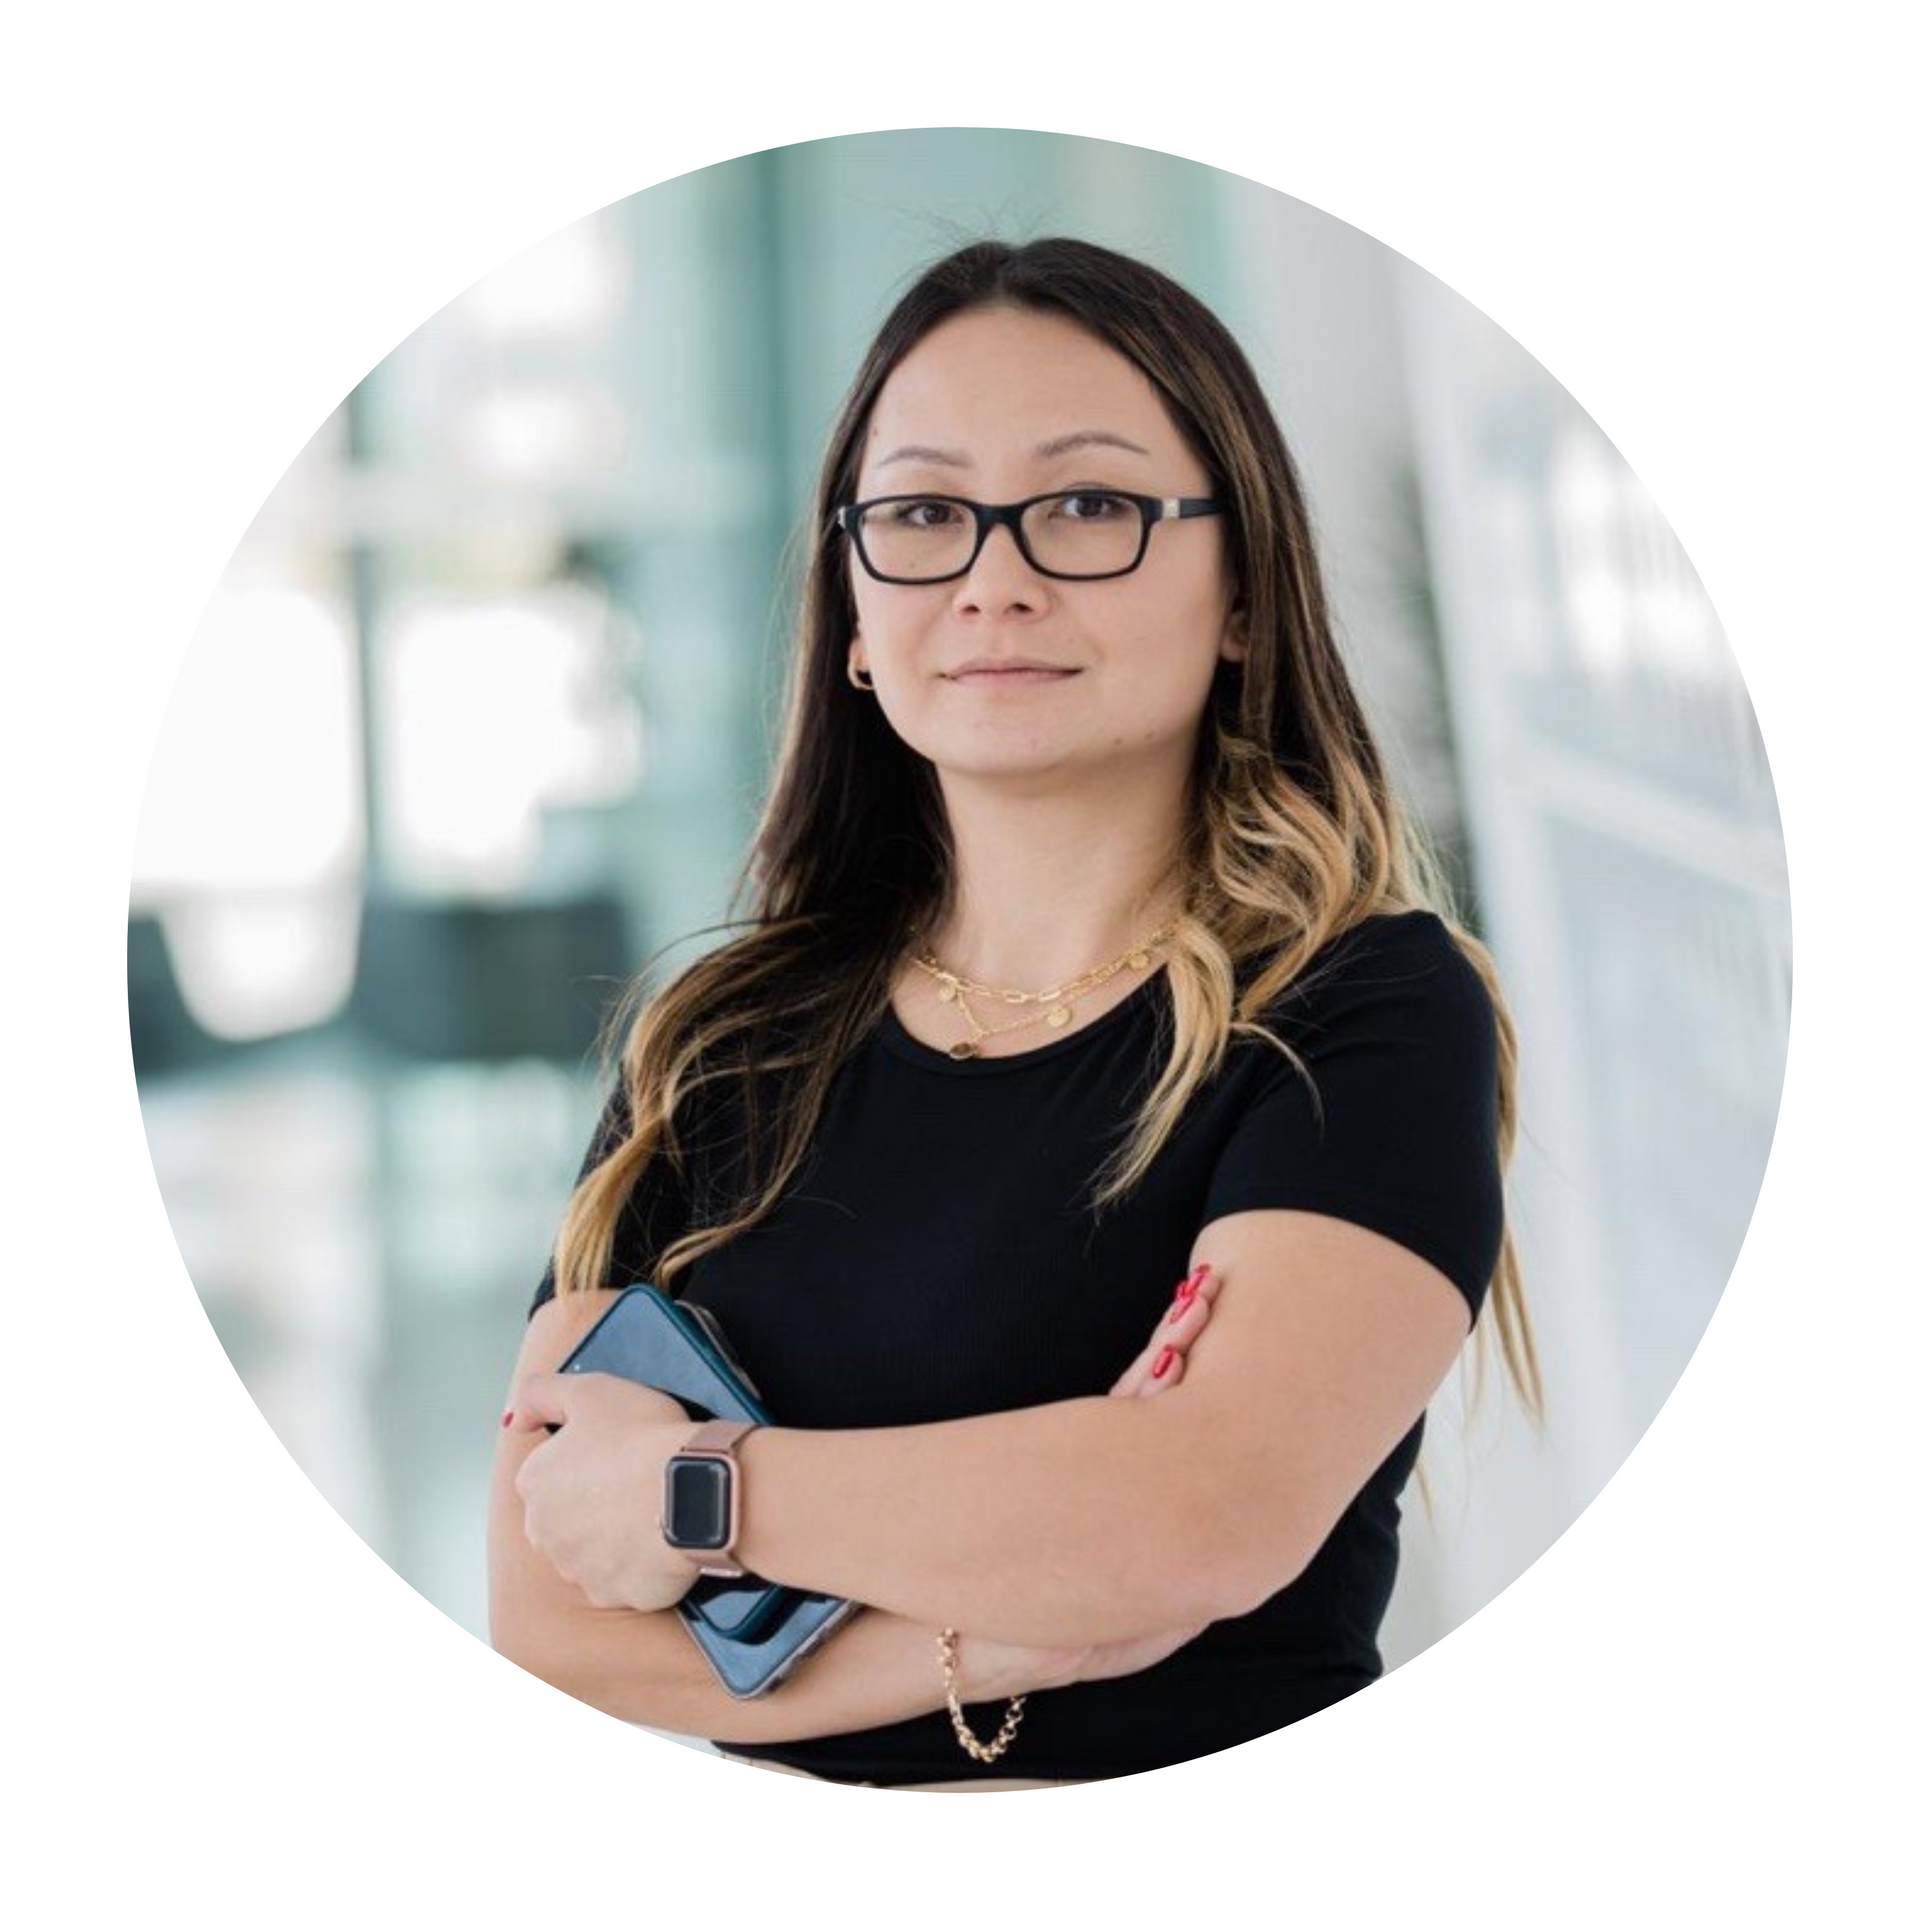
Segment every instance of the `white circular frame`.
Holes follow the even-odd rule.
[[[416,166],[313,247],[213,352],[132,469],[76,581],[38,689],[8,821],[0,994],[15,1137],[41,1242],[79,1346],[135,1455],[206,1559],[300,1662],[425,1762],[552,1832],[675,1879],[789,1907],[859,1914],[1070,1914],[1170,1899],[1303,1860],[1424,1804],[1525,1739],[1615,1665],[1706,1568],[1780,1463],[1835,1359],[1877,1251],[1907,1129],[1916,1033],[1916,920],[1910,812],[1883,692],[1840,571],[1785,466],[1708,354],[1612,252],[1505,167],[1404,108],[1280,53],[1140,15],[991,0],[934,68],[917,56],[922,9],[884,1],[757,20],[639,54],[529,100]],[[1255,178],[1354,224],[1443,278],[1547,364],[1646,480],[1705,581],[1739,657],[1772,760],[1793,880],[1795,1004],[1780,1128],[1751,1232],[1707,1337],[1638,1450],[1581,1520],[1491,1606],[1381,1685],[1284,1733],[1163,1773],[1045,1795],[861,1795],[721,1765],[590,1712],[496,1658],[390,1573],[301,1476],[241,1388],[187,1281],[148,1162],[126,1035],[99,1011],[125,1002],[125,908],[134,823],[164,703],[203,605],[260,502],[348,388],[448,299],[555,229],[663,179],[767,147],[883,128],[903,70],[921,125],[1003,125],[1138,143]],[[1182,1830],[1192,1811],[1205,1847],[1136,1843]]]

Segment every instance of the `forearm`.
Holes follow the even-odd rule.
[[[722,1687],[675,1613],[644,1614],[579,1607],[515,1635],[495,1637],[500,1651],[550,1684],[614,1717],[660,1730],[720,1741],[775,1743],[838,1734],[899,1722],[939,1709],[945,1704],[934,1627],[869,1610],[856,1615],[772,1692],[756,1700],[736,1700]],[[963,1647],[962,1696],[974,1697],[978,1689],[967,1687]]]
[[[1211,1270],[1245,1274],[1223,1294],[1203,1352],[1173,1392],[1075,1399],[967,1420],[866,1431],[764,1430],[745,1441],[742,1563],[771,1580],[832,1593],[997,1640],[1042,1647],[1123,1642],[1192,1623],[1244,1615],[1297,1579],[1441,1385],[1466,1333],[1467,1304],[1446,1275],[1384,1236],[1338,1219],[1277,1209],[1234,1215],[1209,1227],[1195,1251]]]
[[[935,1627],[868,1608],[857,1614],[796,1666],[782,1685],[757,1700],[737,1700],[723,1687],[676,1613],[595,1607],[528,1544],[513,1475],[532,1443],[509,1436],[496,1467],[489,1524],[491,1640],[498,1651],[537,1677],[608,1714],[649,1727],[721,1741],[770,1742],[817,1737],[890,1724],[934,1710],[944,1703]],[[1023,1684],[1048,1684],[1071,1677],[1075,1659],[1067,1652],[1051,1671],[1031,1654],[978,1645],[962,1648],[959,1689],[963,1700],[995,1699]],[[996,1658],[1020,1661],[1018,1676],[996,1669]]]
[[[827,1432],[771,1428],[753,1436],[744,1450],[746,1499],[739,1558],[754,1571],[782,1584],[843,1594],[890,1613],[945,1623],[1000,1641],[1056,1648],[1126,1640],[1246,1610],[1264,1596],[1247,1585],[1249,1515],[1233,1497],[1234,1463],[1201,1451],[1193,1424],[1172,1417],[1170,1395],[1155,1399],[1077,1399],[1005,1414],[895,1429]]]
[[[1204,1350],[1173,1392],[1074,1399],[966,1420],[864,1431],[763,1430],[745,1441],[742,1563],[765,1577],[1002,1641],[1048,1648],[1116,1643],[1245,1614],[1297,1580],[1442,1383],[1466,1333],[1468,1305],[1446,1274],[1383,1235],[1339,1219],[1281,1209],[1232,1214],[1203,1233],[1195,1257],[1212,1271],[1244,1274],[1223,1293]]]

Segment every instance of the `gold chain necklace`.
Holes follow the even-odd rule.
[[[1064,983],[1039,992],[999,988],[962,976],[942,966],[930,949],[912,957],[914,965],[937,981],[940,1000],[957,1006],[969,1030],[968,1036],[945,1049],[951,1059],[964,1060],[979,1057],[983,1041],[1043,1023],[1058,1029],[1073,1020],[1073,1004],[1126,968],[1144,972],[1151,963],[1152,951],[1170,937],[1176,923],[1169,921],[1114,959]],[[1037,1011],[995,1026],[983,1026],[970,1003],[974,996],[1013,1006],[1037,1006]]]

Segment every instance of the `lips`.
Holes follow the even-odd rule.
[[[947,671],[944,677],[950,680],[1051,677],[1067,677],[1080,670],[1059,663],[1024,657],[990,657],[967,661]]]

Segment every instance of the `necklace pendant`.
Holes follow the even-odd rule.
[[[1056,1028],[1062,1027],[1069,1023],[1072,1017],[1072,1008],[1066,1005],[1056,1005],[1046,1014],[1047,1025]]]
[[[967,1060],[977,1057],[980,1051],[978,1043],[972,1040],[963,1040],[953,1043],[947,1050],[949,1057],[955,1060]]]
[[[942,984],[939,990],[939,997],[942,1002],[951,1003],[956,997],[957,990],[951,982]]]

